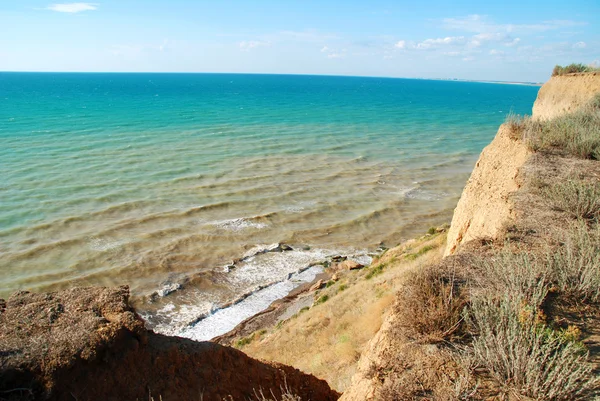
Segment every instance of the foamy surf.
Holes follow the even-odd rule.
[[[286,296],[294,289],[302,284],[313,281],[316,276],[324,270],[321,266],[313,266],[300,273],[292,275],[289,279],[268,286],[253,293],[241,301],[223,309],[218,310],[196,323],[180,331],[177,335],[199,341],[207,341],[232,330],[240,323],[244,320],[268,308],[273,302]]]
[[[231,294],[230,298],[222,298],[223,288],[216,292],[185,288],[186,284],[167,283],[156,292],[159,302],[164,305],[154,312],[142,314],[150,328],[159,333],[182,336],[198,340],[207,340],[226,333],[244,320],[266,309],[271,303],[288,295],[291,291],[304,283],[311,282],[319,273],[323,272],[323,265],[328,265],[334,257],[345,257],[366,265],[370,264],[372,259],[366,252],[348,249],[340,250],[294,248],[279,243],[268,245],[259,245],[246,252],[241,258],[226,266],[226,270],[220,272],[220,284]]]

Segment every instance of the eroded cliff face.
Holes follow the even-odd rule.
[[[509,196],[520,187],[519,178],[519,171],[531,153],[523,142],[512,137],[511,128],[507,125],[502,125],[493,141],[482,152],[468,181],[455,210],[449,231],[445,256],[455,253],[460,244],[479,238],[496,238],[505,223],[509,218],[514,217]]]
[[[305,400],[336,400],[340,395],[330,389],[326,382],[288,366],[258,361],[235,349],[208,342],[197,342],[181,338],[159,335],[145,329],[143,322],[128,303],[129,292],[127,287],[114,288],[77,288],[56,293],[36,294],[25,292],[16,293],[5,302],[0,299],[0,399],[7,400],[155,400],[192,400],[196,401],[251,400],[262,390],[268,396],[280,397],[284,386]]]
[[[461,245],[475,239],[497,239],[505,224],[515,216],[510,196],[521,187],[520,171],[531,154],[523,140],[511,138],[511,128],[507,125],[502,125],[493,141],[483,151],[467,183],[455,210],[449,232],[445,256],[454,254]],[[585,73],[553,77],[541,87],[533,107],[532,119],[549,119],[573,111],[589,102],[594,95],[600,91],[600,73]]]
[[[541,87],[533,107],[533,113],[532,117],[535,119],[550,119],[565,113],[573,111],[587,103],[591,97],[600,91],[600,72],[594,72],[592,73],[579,73],[553,77]]]

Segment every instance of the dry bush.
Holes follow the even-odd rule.
[[[590,182],[578,179],[568,180],[569,181],[560,182],[550,185],[542,190],[546,202],[552,207],[558,210],[563,211],[575,218],[590,219],[600,217],[600,184],[596,182]]]
[[[598,69],[588,65],[581,63],[573,63],[564,67],[562,66],[556,65],[552,72],[552,76],[557,76],[574,73],[590,72],[597,71]]]
[[[562,248],[548,253],[548,258],[552,268],[553,278],[561,292],[580,301],[589,301],[596,302],[600,301],[600,227],[596,226],[590,230],[585,223],[580,221],[571,228],[567,234],[565,242]]]
[[[520,121],[523,128],[523,135],[529,147],[534,151],[547,150],[559,150],[580,158],[600,160],[600,110],[598,106],[600,102],[600,97],[596,96],[588,105],[572,113],[567,114],[548,120],[533,120],[525,118]]]
[[[547,294],[548,268],[537,258],[526,253],[518,253],[505,249],[497,254],[480,260],[476,262],[477,267],[475,275],[476,288],[473,289],[475,297],[480,292],[498,294],[511,294],[526,301],[531,305],[541,305]]]
[[[469,312],[470,320],[478,332],[471,349],[475,360],[491,374],[504,387],[506,392],[513,392],[537,399],[552,400],[570,400],[581,399],[598,384],[598,379],[592,375],[592,365],[587,362],[587,354],[579,343],[567,340],[541,323],[537,311],[540,305],[532,305],[522,298],[509,293],[499,297],[489,294],[474,300]]]
[[[582,398],[598,381],[591,376],[592,366],[587,361],[587,353],[582,345],[551,329],[546,324],[543,308],[553,276],[549,261],[521,253],[516,253],[505,250],[494,257],[483,260],[479,264],[470,306],[466,316],[474,337],[471,351],[475,360],[491,374],[507,390],[538,399],[558,400]]]
[[[425,336],[431,341],[441,340],[453,337],[462,333],[463,318],[462,313],[468,301],[468,297],[466,285],[467,281],[464,274],[459,273],[455,267],[448,269],[442,264],[438,264],[427,267],[420,271],[413,274],[407,281],[402,290],[396,305],[396,312],[400,318],[401,324],[419,334]]]
[[[515,140],[521,140],[525,129],[530,122],[530,116],[524,115],[515,114],[514,112],[510,111],[507,115],[505,119],[504,123],[509,129],[511,138]]]

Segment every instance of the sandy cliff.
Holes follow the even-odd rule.
[[[495,239],[509,219],[515,217],[510,197],[521,185],[519,172],[531,154],[524,142],[511,138],[510,126],[504,124],[500,128],[495,138],[483,151],[464,189],[453,215],[445,256],[456,252],[460,245],[475,239]],[[600,73],[586,73],[552,77],[548,82],[541,87],[533,107],[532,119],[547,119],[572,111],[586,103],[600,90]]]
[[[479,238],[495,238],[500,231],[503,225],[513,214],[509,196],[519,188],[519,171],[531,153],[523,142],[511,138],[511,128],[507,125],[502,125],[493,141],[483,151],[479,158],[462,194],[454,213],[448,236],[448,240],[445,255],[453,254],[461,244]]]
[[[592,96],[600,91],[600,72],[586,73],[571,74],[553,77],[545,84],[540,89],[536,100],[533,107],[533,119],[549,119],[565,113],[574,110],[588,102]]]

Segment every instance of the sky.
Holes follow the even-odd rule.
[[[0,71],[137,72],[217,72],[343,75],[542,82],[547,80],[554,65],[578,62],[600,66],[600,0],[543,1],[513,0],[418,1],[258,0],[251,1],[219,0],[208,1],[176,0],[95,0],[91,2],[50,2],[42,0],[0,0]]]

